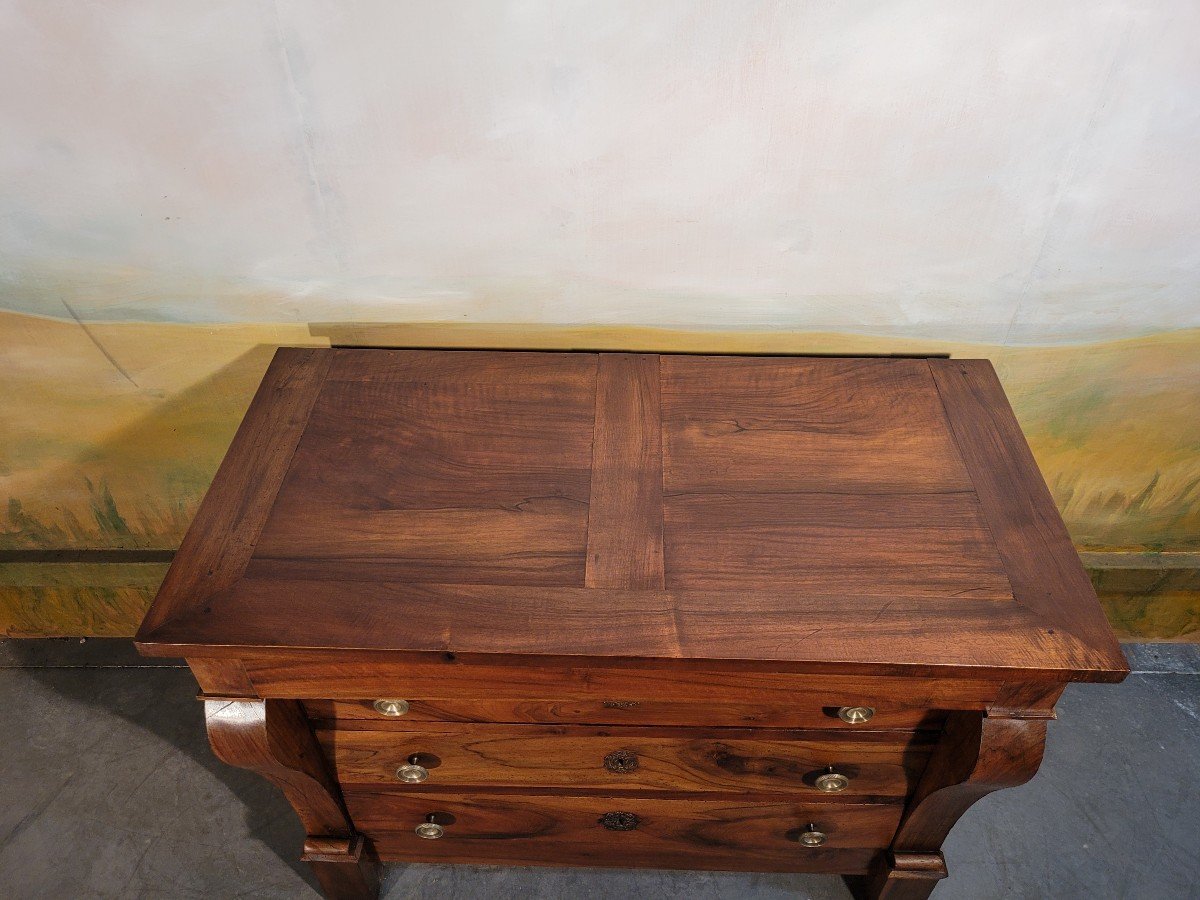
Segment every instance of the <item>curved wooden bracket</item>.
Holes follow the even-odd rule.
[[[1043,757],[1049,711],[1031,708],[1028,716],[1006,707],[987,712],[953,712],[947,718],[944,731],[907,806],[889,852],[881,856],[870,875],[846,880],[856,896],[873,900],[925,900],[947,872],[940,848],[951,828],[971,805],[990,792],[1026,783],[1037,771]]]
[[[296,701],[205,699],[206,726],[213,751],[223,762],[254,771],[278,785],[293,806],[309,834],[348,837],[355,831],[342,805],[338,787],[326,770],[323,757],[301,708]]]
[[[363,836],[357,834],[343,804],[338,786],[326,768],[325,759],[299,703],[293,700],[205,699],[206,726],[213,751],[223,762],[258,773],[279,787],[295,810],[307,831],[304,859],[311,864],[328,898],[359,900],[378,896],[378,862]]]
[[[1042,760],[1046,735],[1046,719],[1013,718],[977,713],[952,713],[947,719],[944,733],[905,812],[893,843],[895,853],[937,851],[950,830],[964,812],[980,798],[996,790],[1023,784],[1035,775]]]

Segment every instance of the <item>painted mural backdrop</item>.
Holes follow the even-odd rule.
[[[1110,615],[1123,634],[1176,638],[1200,635],[1200,174],[1199,7],[1189,2],[1024,4],[899,3],[849,8],[820,3],[145,3],[109,6],[0,2],[0,418],[0,623],[9,634],[132,634],[208,484],[275,346],[330,343],[777,352],[943,352],[992,358]]]

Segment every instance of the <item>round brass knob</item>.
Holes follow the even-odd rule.
[[[815,779],[815,785],[818,790],[827,793],[839,793],[845,790],[849,786],[850,780],[847,776],[837,772],[833,766],[829,766],[826,772]]]
[[[406,714],[409,710],[409,704],[406,700],[400,699],[379,699],[374,701],[373,706],[376,712],[389,717],[398,717]]]
[[[862,724],[867,722],[872,718],[875,713],[875,709],[870,707],[860,706],[851,706],[849,707],[841,707],[838,711],[838,717],[843,721],[849,724]]]
[[[425,821],[417,825],[414,830],[418,837],[426,839],[438,839],[444,836],[445,831],[444,827],[434,821],[436,814],[431,813],[426,815]]]
[[[399,767],[396,771],[396,777],[400,780],[407,783],[418,783],[423,782],[428,778],[429,774],[428,770],[420,764],[420,758],[418,754],[413,754],[408,759],[406,764]]]
[[[822,846],[826,840],[826,835],[822,832],[818,830],[815,824],[810,823],[807,827],[807,830],[801,833],[798,838],[798,842],[803,846],[813,848]]]

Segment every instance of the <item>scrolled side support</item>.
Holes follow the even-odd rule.
[[[208,736],[215,755],[228,764],[256,772],[280,788],[300,818],[307,833],[303,859],[310,864],[329,900],[373,900],[378,894],[378,861],[366,840],[356,832],[342,802],[338,786],[326,768],[324,757],[299,702],[291,700],[229,699],[204,699]]]
[[[1044,711],[1031,711],[1029,718],[1007,708],[987,712],[954,712],[948,716],[943,734],[902,817],[890,850],[880,858],[872,874],[847,880],[855,896],[867,900],[925,900],[947,872],[941,850],[942,843],[962,814],[979,799],[994,791],[1023,784],[1036,775],[1043,756],[1048,716]]]

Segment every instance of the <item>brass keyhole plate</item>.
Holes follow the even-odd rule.
[[[611,772],[621,774],[629,773],[638,769],[640,764],[637,754],[633,751],[627,750],[617,750],[606,755],[604,759],[604,767]]]
[[[629,812],[615,811],[606,813],[597,821],[606,829],[614,831],[632,831],[638,827],[640,820],[637,815]]]

